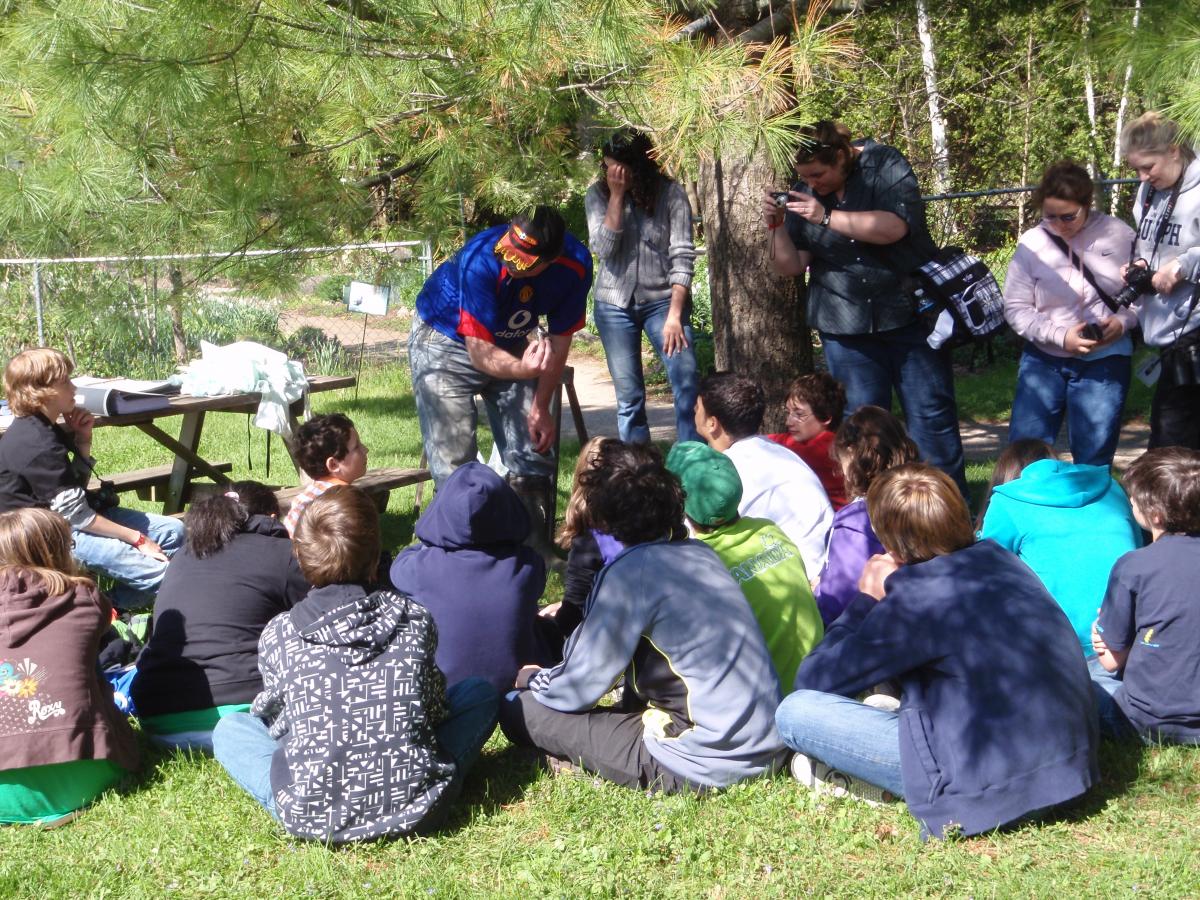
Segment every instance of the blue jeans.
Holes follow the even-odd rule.
[[[111,593],[112,602],[119,610],[151,606],[168,564],[151,558],[129,544],[117,539],[93,535],[73,528],[73,556],[86,568],[110,577],[118,583]],[[104,517],[123,526],[136,530],[158,543],[169,558],[183,545],[185,534],[184,523],[178,519],[117,507],[103,512]]]
[[[949,353],[929,347],[919,326],[910,325],[902,328],[874,334],[850,335],[821,334],[826,362],[833,377],[843,384],[847,395],[847,415],[867,404],[891,410],[893,389],[898,394],[908,430],[925,460],[953,478],[963,495],[967,496],[964,455],[959,431],[952,369]]]
[[[901,775],[897,713],[869,707],[853,699],[818,691],[798,690],[785,698],[776,713],[776,724],[783,741],[789,748],[819,760],[837,770],[887,790],[897,797],[904,797]]]
[[[617,417],[619,438],[624,442],[645,444],[651,440],[647,421],[641,347],[643,330],[663,364],[674,396],[677,441],[701,441],[694,422],[698,378],[690,316],[685,317],[683,328],[688,347],[668,357],[663,352],[663,329],[670,306],[669,299],[623,308],[599,300],[594,303],[593,318],[604,348],[617,399]]]
[[[1092,679],[1094,696],[1099,717],[1100,732],[1103,737],[1116,741],[1143,741],[1142,737],[1120,708],[1115,699],[1115,694],[1124,686],[1120,676],[1103,668],[1097,657],[1091,657],[1088,661],[1089,673]]]
[[[220,719],[213,731],[213,753],[235,782],[278,819],[270,781],[271,760],[280,743],[271,737],[265,723],[259,718],[247,713],[232,713]],[[457,770],[448,792],[452,797],[460,791],[465,774],[475,763],[483,746],[495,728],[498,712],[498,694],[489,682],[479,678],[468,678],[448,689],[447,696],[450,715],[436,730],[438,745],[454,758]]]
[[[1094,360],[1084,357],[1062,358],[1049,355],[1031,345],[1026,345],[1020,361],[1009,429],[1009,442],[1027,438],[1038,439],[1053,445],[1065,415],[1067,422],[1070,448],[1075,464],[1111,466],[1118,442],[1122,412],[1130,382],[1131,362],[1128,355],[1113,355]]]
[[[436,486],[440,485],[456,467],[476,459],[478,452],[476,437],[478,415],[474,399],[477,394],[483,399],[495,445],[507,469],[514,475],[554,477],[557,470],[553,451],[541,455],[534,450],[527,429],[528,415],[534,399],[536,380],[516,381],[497,379],[479,371],[471,363],[465,346],[446,337],[419,320],[415,320],[408,345],[413,388],[421,431],[430,471]]]

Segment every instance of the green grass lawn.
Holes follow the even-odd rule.
[[[831,896],[1037,897],[1114,896],[1184,897],[1200,895],[1200,752],[1178,748],[1101,748],[1102,784],[1055,818],[980,838],[921,844],[916,823],[899,804],[875,810],[850,799],[819,799],[782,775],[744,784],[707,798],[649,796],[580,777],[547,775],[497,734],[489,742],[446,831],[432,837],[333,850],[291,839],[208,758],[161,754],[147,746],[143,771],[67,827],[45,832],[23,827],[0,828],[0,897],[219,897],[500,896],[530,898],[623,895],[685,898]],[[415,465],[420,454],[419,435],[405,371],[397,368],[366,372],[357,402],[352,390],[314,396],[316,411],[345,410],[358,424],[374,465]],[[256,429],[249,443],[242,416],[212,415],[206,425],[203,455],[232,461],[235,477],[265,477],[265,437]],[[99,430],[95,446],[102,470],[115,471],[169,461],[152,442],[133,429]],[[394,493],[383,523],[386,545],[397,548],[412,537],[412,488]],[[294,483],[284,450],[274,442],[270,481]],[[565,445],[559,483],[561,512],[578,448]],[[981,463],[968,472],[977,490],[987,481],[991,465]]]

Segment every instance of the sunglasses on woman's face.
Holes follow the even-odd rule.
[[[1073,213],[1067,214],[1043,214],[1042,219],[1046,222],[1060,221],[1066,224],[1074,222],[1081,215],[1082,209]]]

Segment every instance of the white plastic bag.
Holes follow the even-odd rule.
[[[261,392],[261,398],[254,424],[290,440],[291,432],[289,406],[301,398],[305,399],[305,416],[309,412],[307,405],[307,379],[301,362],[288,359],[285,354],[259,343],[246,341],[220,346],[201,341],[202,356],[188,365],[182,380],[181,391],[197,396],[217,396],[238,392]]]

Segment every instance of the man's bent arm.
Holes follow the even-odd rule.
[[[525,380],[543,375],[539,367],[531,367],[524,358],[520,358],[483,339],[465,335],[465,344],[471,364],[482,373],[496,378],[508,380]]]

